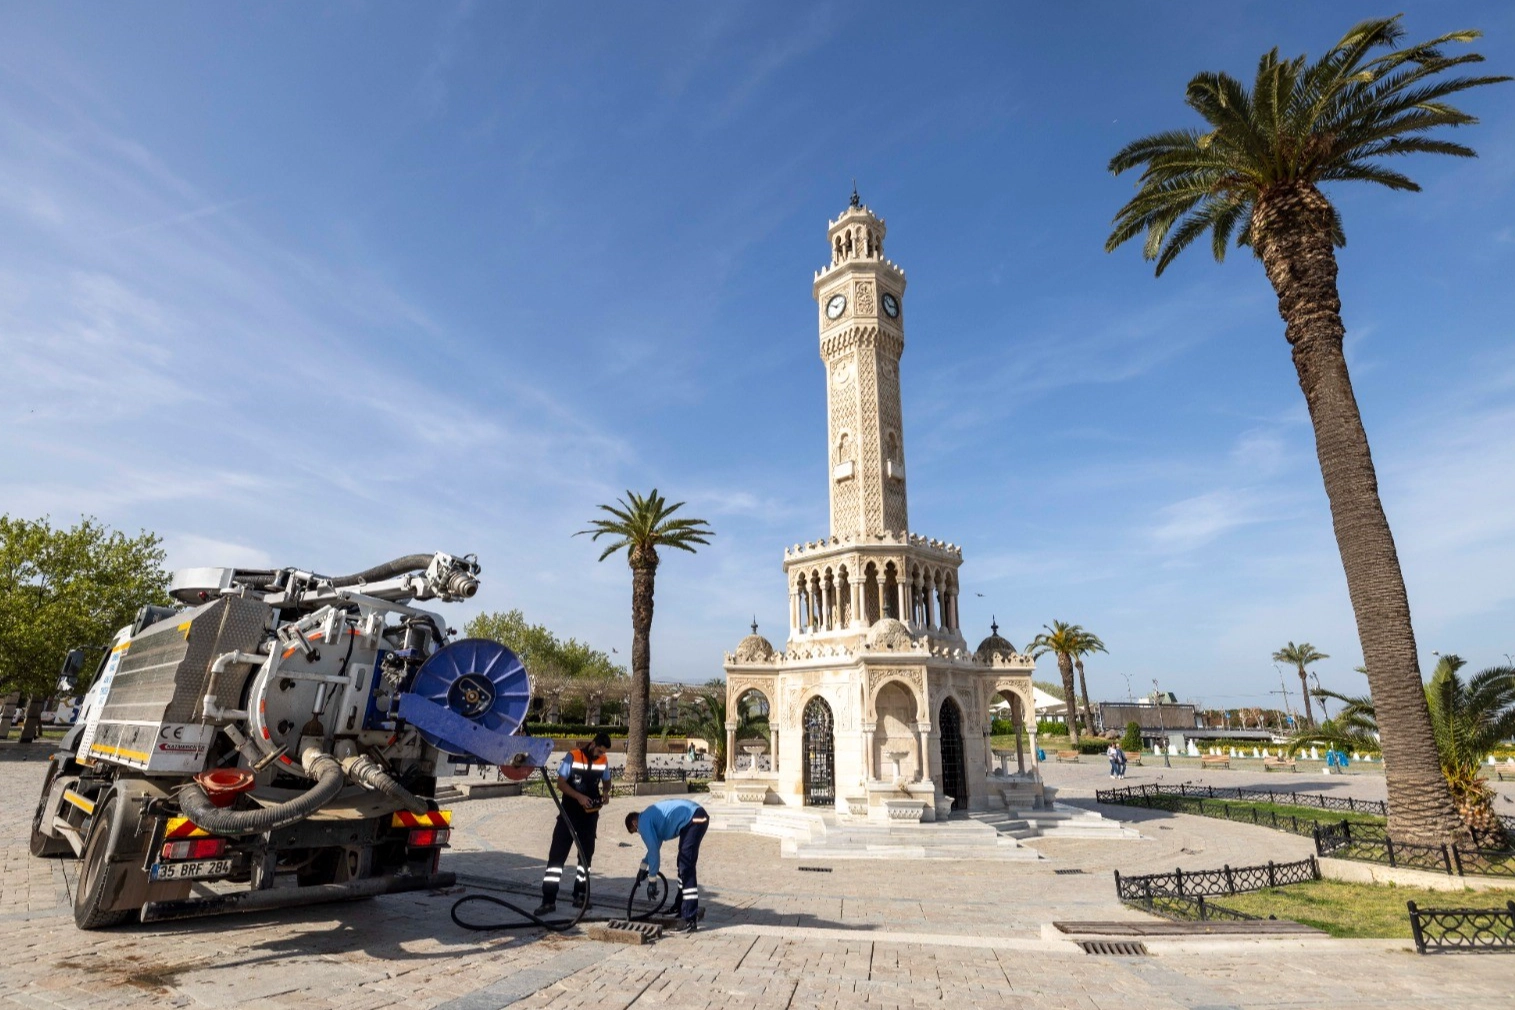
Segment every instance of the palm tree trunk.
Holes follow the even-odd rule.
[[[1095,728],[1082,659],[1078,658],[1075,662],[1085,718],[1085,727],[1092,733]]]
[[[633,583],[632,602],[633,636],[631,656],[631,687],[625,781],[632,784],[647,780],[647,746],[650,699],[650,629],[652,624],[654,604],[654,586],[657,561],[655,557],[649,563],[639,558],[633,558]]]
[[[1299,666],[1298,671],[1302,687],[1302,694],[1304,702],[1305,718],[1306,724],[1311,727],[1315,727],[1315,721],[1313,715],[1307,678],[1307,671],[1303,666]]]
[[[1344,356],[1331,207],[1313,185],[1296,184],[1264,193],[1255,206],[1252,224],[1253,240],[1274,289],[1314,429],[1319,460],[1379,724],[1390,808],[1388,829],[1398,838],[1432,844],[1467,838],[1441,768],[1421,679],[1407,594],[1392,534],[1380,500],[1371,454]]]
[[[1058,666],[1064,690],[1066,716],[1073,745],[1077,746],[1080,740],[1080,734],[1077,715],[1077,697],[1075,686],[1073,664],[1069,653],[1057,653]]]

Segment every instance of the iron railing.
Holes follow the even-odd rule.
[[[1168,873],[1131,876],[1115,871],[1117,894],[1121,901],[1149,901],[1155,897],[1188,897],[1232,895],[1321,879],[1318,861],[1313,857],[1293,862],[1274,862],[1251,866],[1186,871],[1180,868]]]
[[[1390,866],[1441,872],[1451,876],[1482,876],[1515,877],[1515,849],[1446,844],[1432,845],[1395,840],[1382,825],[1343,822],[1317,827],[1314,834],[1317,856],[1376,863]]]
[[[1385,801],[1357,799],[1353,797],[1288,790],[1254,789],[1242,787],[1220,787],[1198,784],[1181,783],[1175,786],[1144,785],[1096,791],[1096,800],[1102,803],[1143,806],[1149,806],[1152,799],[1164,797],[1258,802],[1297,807],[1387,816],[1388,806]]]
[[[1461,950],[1484,951],[1515,951],[1515,901],[1507,901],[1504,908],[1420,908],[1415,901],[1408,901],[1407,905],[1414,942],[1419,953]]]

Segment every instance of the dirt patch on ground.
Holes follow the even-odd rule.
[[[173,963],[154,962],[137,955],[127,955],[118,960],[106,957],[98,957],[87,960],[67,960],[56,962],[55,967],[74,970],[100,977],[109,977],[112,981],[148,991],[161,993],[172,991],[181,974],[203,967],[207,962],[203,959]]]

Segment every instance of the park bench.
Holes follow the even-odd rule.
[[[1282,758],[1268,757],[1263,759],[1263,766],[1265,771],[1282,771],[1297,772],[1297,765],[1295,761]]]
[[[1080,752],[1075,750],[1070,750],[1066,751],[1058,751],[1054,753],[1059,762],[1065,762],[1078,763],[1080,756]]]
[[[1222,768],[1229,769],[1230,765],[1230,758],[1225,755],[1203,755],[1201,758],[1202,768]]]
[[[1140,766],[1142,763],[1142,752],[1138,752],[1124,751],[1127,765],[1133,765]]]

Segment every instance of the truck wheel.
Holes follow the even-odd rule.
[[[52,785],[60,769],[60,762],[55,758],[49,762],[32,824],[29,847],[31,854],[36,857],[51,858],[72,854],[72,848],[65,839],[52,837],[44,833],[41,829],[44,819],[51,814],[47,804]]]
[[[106,892],[111,875],[111,859],[115,854],[119,833],[113,822],[117,819],[119,806],[114,789],[102,792],[92,819],[82,855],[81,871],[75,895],[74,916],[78,928],[87,930],[113,927],[126,922],[135,915],[136,909],[110,910],[105,907],[107,903]]]

